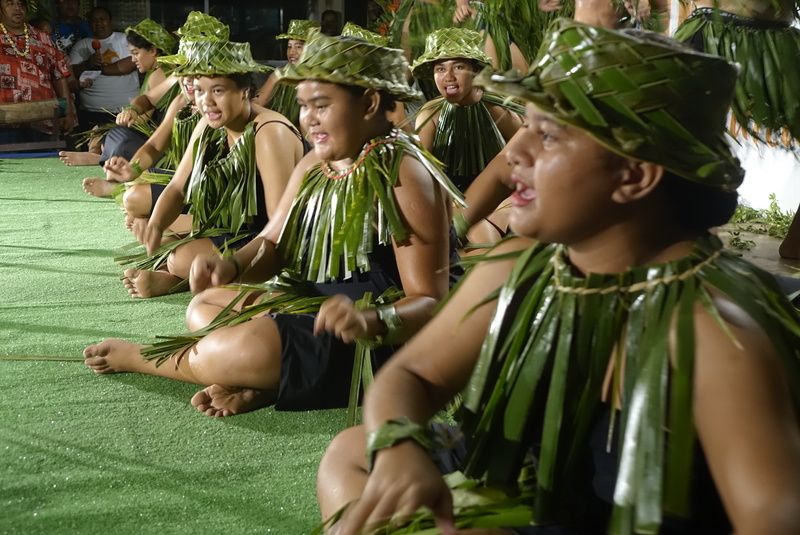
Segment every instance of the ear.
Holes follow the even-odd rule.
[[[664,175],[664,168],[659,165],[648,162],[640,162],[629,160],[626,167],[620,171],[622,174],[620,182],[618,186],[612,195],[612,199],[617,203],[624,204],[640,200],[647,196],[657,187]]]
[[[367,88],[362,96],[362,100],[364,104],[364,116],[367,121],[380,113],[380,105],[381,97],[379,92],[373,89]]]

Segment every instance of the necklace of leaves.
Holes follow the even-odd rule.
[[[3,23],[0,23],[0,28],[13,49],[17,56],[23,57],[27,56],[30,50],[30,44],[28,28],[27,24],[24,24],[24,40],[25,44],[24,51],[21,52],[16,45],[16,39],[12,37],[7,29]]]

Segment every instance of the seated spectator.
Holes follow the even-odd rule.
[[[0,103],[26,102],[58,98],[68,98],[69,94],[67,79],[70,73],[66,59],[57,49],[48,35],[26,23],[27,7],[26,0],[0,0],[0,29],[3,35],[0,44]],[[51,136],[53,126],[52,121],[45,120],[40,122],[17,125],[0,125],[0,143],[9,143],[47,140]],[[62,133],[69,133],[74,126],[75,116],[68,108],[67,115],[59,120],[59,127]]]
[[[75,73],[79,80],[92,79],[92,85],[79,92],[78,103],[79,132],[90,129],[94,126],[103,125],[114,120],[110,113],[116,113],[129,104],[139,91],[139,78],[129,48],[125,33],[112,31],[113,20],[110,11],[104,7],[96,7],[90,11],[88,16],[90,28],[94,34],[94,39],[88,38],[77,42],[70,53],[70,57]]]

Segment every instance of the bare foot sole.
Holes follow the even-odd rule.
[[[277,390],[266,390],[237,387],[231,387],[214,384],[196,393],[191,400],[191,404],[208,416],[221,417],[230,416],[256,410],[273,404],[277,396]]]
[[[98,165],[101,157],[100,153],[88,152],[59,151],[59,157],[63,163],[68,166],[79,166]]]
[[[135,298],[147,298],[160,296],[169,294],[170,290],[182,280],[178,277],[166,271],[154,271],[129,269],[124,272],[123,283],[129,293]]]
[[[144,346],[118,339],[111,338],[105,340],[98,344],[86,347],[83,352],[85,364],[97,374],[108,374],[137,371],[144,361],[140,351]]]
[[[82,184],[83,188],[87,193],[96,197],[110,197],[116,185],[102,178],[96,177],[90,177],[84,179]]]

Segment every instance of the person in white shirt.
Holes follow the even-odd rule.
[[[112,31],[113,20],[110,11],[104,7],[96,7],[89,12],[88,21],[95,38],[80,39],[73,47],[70,53],[70,58],[74,66],[75,75],[81,80],[91,79],[91,84],[79,92],[78,101],[79,131],[85,131],[95,126],[113,122],[113,118],[109,113],[116,113],[129,104],[139,91],[139,80],[138,73],[130,54],[125,33]]]

